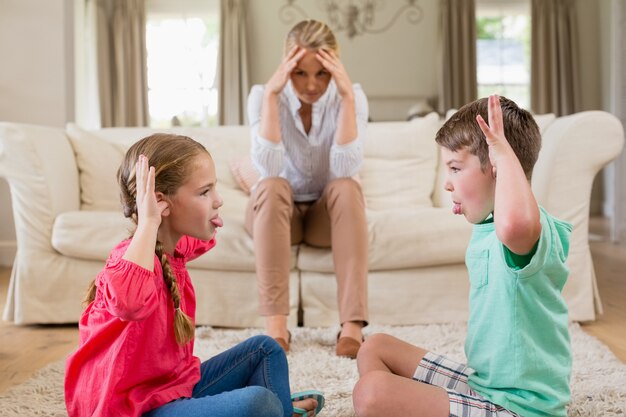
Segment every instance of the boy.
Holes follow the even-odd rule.
[[[356,359],[360,376],[352,396],[358,417],[379,416],[484,416],[565,417],[570,396],[569,381],[571,367],[567,307],[560,293],[569,274],[565,262],[569,247],[570,224],[553,218],[537,204],[530,187],[530,177],[540,149],[540,133],[531,115],[506,98],[494,95],[463,106],[439,131],[435,140],[442,148],[443,163],[447,166],[445,189],[452,193],[453,214],[462,214],[475,226],[466,255],[466,262],[470,279],[470,313],[465,349],[468,365],[458,364],[448,359],[384,334],[372,335],[363,345]],[[488,115],[489,125],[483,120]]]

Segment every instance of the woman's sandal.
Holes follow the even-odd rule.
[[[317,402],[317,406],[315,410],[314,409],[316,417],[325,405],[325,399],[323,393],[317,390],[308,390],[306,391],[298,392],[291,395],[292,402],[305,400],[306,399],[315,399]],[[294,413],[301,415],[306,416],[310,410],[306,410],[298,407],[293,407]]]
[[[362,338],[361,342],[351,337],[345,336],[341,338],[341,331],[337,334],[336,355],[340,357],[346,357],[351,359],[355,359],[364,339]]]

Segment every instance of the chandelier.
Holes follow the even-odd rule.
[[[335,31],[345,31],[347,36],[351,39],[356,35],[381,33],[389,29],[398,19],[401,15],[405,14],[408,21],[413,24],[419,23],[423,17],[422,8],[417,4],[417,0],[405,0],[404,4],[398,9],[388,23],[378,26],[375,18],[376,12],[385,7],[385,0],[318,0],[318,7],[326,13],[328,25]],[[300,14],[304,19],[308,18],[303,9],[296,4],[296,0],[286,0],[286,4],[281,7],[279,15],[283,23],[292,23],[296,18],[295,14]]]

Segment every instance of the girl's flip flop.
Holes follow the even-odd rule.
[[[300,401],[311,398],[316,400],[318,405],[315,410],[315,415],[317,416],[324,406],[325,400],[323,393],[319,391],[315,390],[308,390],[306,391],[298,392],[291,395],[292,402],[296,401]],[[298,407],[293,407],[295,413],[306,416],[309,411]]]

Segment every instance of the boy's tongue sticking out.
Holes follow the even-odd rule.
[[[462,214],[462,208],[460,203],[454,203],[453,210],[452,208],[453,213],[458,215],[461,214]]]

